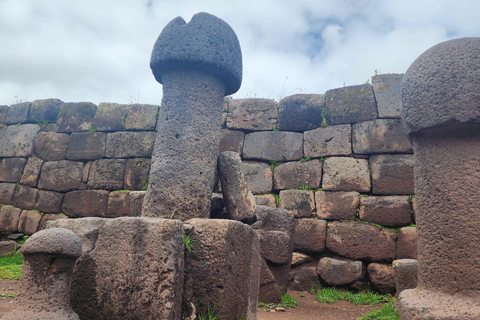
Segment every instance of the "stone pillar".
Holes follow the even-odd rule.
[[[480,38],[462,38],[441,43],[428,50],[415,60],[406,73],[402,81],[403,120],[407,132],[414,145],[415,171],[415,186],[418,258],[418,285],[416,289],[402,291],[399,298],[401,319],[480,319],[480,213],[480,42]]]
[[[74,312],[70,304],[70,285],[74,266],[77,259],[82,253],[82,245],[79,237],[69,230],[58,228],[53,228],[40,231],[31,236],[22,247],[20,251],[24,256],[24,263],[13,310],[1,319],[10,320],[21,320],[25,319],[36,320],[44,319],[67,320],[78,320],[79,316]]]
[[[142,216],[148,216],[180,219],[184,221],[196,217],[205,218],[209,217],[211,196],[214,186],[224,96],[235,93],[240,87],[242,75],[242,63],[240,45],[234,32],[228,24],[216,17],[206,13],[197,13],[187,25],[181,17],[175,18],[164,28],[156,42],[152,53],[150,66],[157,81],[163,85],[163,99],[158,121],[157,136],[153,153],[148,187],[144,202]]]

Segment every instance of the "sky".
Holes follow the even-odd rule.
[[[412,62],[423,52],[434,45],[447,40],[464,37],[480,37],[480,0],[244,0],[88,0],[76,1],[54,0],[0,0],[0,106],[39,99],[57,98],[67,102],[89,101],[97,104],[101,102],[160,104],[162,96],[162,85],[156,82],[149,67],[150,56],[154,43],[165,25],[179,15],[188,22],[195,13],[208,12],[224,20],[233,28],[241,45],[243,60],[243,81],[240,89],[232,98],[265,98],[277,100],[293,94],[323,93],[328,90],[344,86],[363,84],[376,73],[405,73]]]

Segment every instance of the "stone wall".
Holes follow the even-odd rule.
[[[360,261],[363,275],[367,264],[372,279],[376,263],[391,268],[388,264],[396,258],[416,258],[415,227],[407,227],[414,222],[413,156],[412,145],[404,133],[400,120],[400,83],[402,74],[373,75],[371,83],[328,90],[325,94],[301,94],[286,97],[279,102],[266,99],[225,99],[220,151],[236,151],[241,155],[247,185],[256,198],[257,204],[283,208],[293,212],[296,219],[295,251],[292,271],[293,283],[303,287],[314,278],[311,274],[318,271],[323,281],[331,282],[327,270],[314,270],[321,258]],[[18,232],[30,234],[44,227],[46,221],[59,218],[140,216],[154,142],[159,106],[151,105],[103,103],[96,105],[88,102],[65,103],[57,99],[46,99],[0,107],[0,204],[0,231],[5,234]],[[359,286],[365,277],[361,276],[342,284]]]

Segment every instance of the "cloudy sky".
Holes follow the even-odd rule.
[[[382,73],[404,73],[415,58],[431,46],[446,40],[462,37],[480,36],[480,0],[241,0],[88,0],[76,1],[54,0],[0,0],[0,105],[46,98],[58,98],[66,102],[77,101],[160,104],[163,89],[155,80],[149,68],[150,55],[154,42],[165,25],[175,17],[181,16],[188,22],[196,12],[208,12],[226,21],[235,31],[241,44],[243,56],[243,84],[235,98],[255,97],[275,99],[297,93],[323,93],[328,89],[365,83],[377,70]]]

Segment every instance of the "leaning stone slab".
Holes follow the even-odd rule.
[[[362,261],[358,261],[342,258],[322,257],[317,266],[316,270],[319,276],[328,284],[334,286],[342,286],[351,284],[364,278],[366,274],[366,270],[365,266]]]
[[[88,102],[80,102],[76,103],[70,102],[72,103],[65,103],[60,106],[59,111],[57,118],[58,132],[68,133],[75,132],[84,132],[88,131],[93,128],[92,126],[97,106],[95,104]]]
[[[36,156],[45,161],[52,161],[65,160],[67,149],[69,145],[70,139],[70,135],[63,133],[50,132],[42,131],[38,133],[35,142],[35,152]]]
[[[353,220],[356,218],[359,201],[359,192],[334,192],[316,191],[315,196],[316,214],[318,218],[329,220]]]
[[[6,117],[5,121],[7,125],[23,123],[27,122],[29,109],[30,111],[31,102],[22,102],[20,103],[14,104],[9,107]]]
[[[322,186],[325,191],[348,191],[369,192],[371,188],[370,174],[367,160],[348,157],[333,157],[325,159],[323,169],[323,179]]]
[[[35,157],[30,157],[27,162],[23,171],[20,181],[21,184],[33,187],[37,187],[39,177],[42,165],[43,165],[43,161],[39,158]]]
[[[129,109],[125,121],[124,126],[124,130],[143,131],[151,131],[155,130],[157,118],[159,111],[159,105],[139,104],[133,104],[129,105]]]
[[[23,185],[18,185],[15,190],[12,200],[12,204],[17,207],[30,210],[30,209],[34,209],[37,196],[39,191],[38,189]]]
[[[282,190],[279,194],[279,207],[286,210],[290,211],[294,214],[295,218],[307,218],[314,217],[315,213],[314,212],[315,208],[314,195],[313,191],[305,190]]]
[[[397,244],[396,259],[417,259],[417,227],[404,227],[399,230],[397,237],[398,237]]]
[[[62,105],[63,101],[56,99],[41,99],[39,100],[35,100],[32,102],[28,116],[28,121],[33,123],[38,122],[42,122],[45,124],[52,123],[56,123],[60,105]]]
[[[222,129],[220,136],[219,153],[226,151],[233,151],[239,153],[241,156],[243,153],[243,147],[245,134],[243,131],[235,130]]]
[[[377,102],[378,114],[380,118],[400,118],[400,111],[402,107],[401,96],[401,81],[403,77],[403,74],[381,74],[372,76],[372,85],[374,90],[376,102]]]
[[[71,135],[70,140],[66,154],[66,159],[71,160],[93,160],[100,159],[105,157],[106,143],[106,139],[107,135],[103,132],[73,132]]]
[[[317,254],[322,252],[325,250],[326,234],[326,230],[327,224],[325,220],[309,219],[296,219],[295,224],[295,228],[293,240],[293,249],[296,251],[311,253],[315,253]]]
[[[243,155],[243,159],[253,159],[279,161],[286,161],[299,160],[302,158],[303,148],[303,134],[294,132],[276,131],[266,131],[262,132],[254,132],[245,135]]]
[[[21,125],[16,125],[8,126],[3,130],[1,130],[0,139],[0,157],[29,157],[33,154],[34,148],[34,144],[36,136],[40,129],[39,125],[33,124],[23,124]]]
[[[38,227],[42,218],[42,214],[36,211],[30,210],[23,210],[19,218],[18,231],[24,234],[31,235],[35,233],[38,229]]]
[[[294,189],[298,189],[305,186],[311,189],[318,189],[320,186],[322,175],[322,162],[317,159],[308,161],[292,162],[283,163],[275,167],[274,172],[273,186],[274,190]]]
[[[78,189],[82,182],[84,163],[82,162],[63,160],[58,161],[48,161],[43,164],[38,184],[38,188],[48,190],[63,192]]]
[[[128,105],[121,104],[115,103],[100,103],[97,108],[93,122],[93,128],[97,131],[120,131],[125,130],[125,121],[128,111]]]
[[[307,131],[304,132],[304,155],[313,158],[318,158],[326,156],[352,155],[351,134],[352,129],[350,124],[346,124],[344,125],[338,125],[325,127]]]
[[[11,206],[2,206],[0,210],[0,231],[5,232],[17,232],[18,230],[18,224],[19,220],[22,210],[18,208]]]
[[[120,158],[143,157],[151,157],[155,141],[155,132],[148,131],[142,132],[125,132],[121,131],[121,132],[108,133],[106,141],[106,158]]]
[[[20,182],[24,168],[27,162],[27,158],[5,158],[0,160],[0,182]]]
[[[65,194],[64,199],[62,206],[62,212],[68,216],[73,218],[82,217],[104,217],[107,211],[108,201],[108,196],[109,192],[104,190],[78,190],[76,191],[72,191]]]
[[[254,194],[268,193],[272,192],[273,184],[273,175],[272,170],[270,165],[264,162],[250,161],[243,161],[242,164],[246,183],[249,190]]]
[[[380,154],[378,155],[371,155],[369,159],[370,163],[372,179],[372,194],[378,194],[388,195],[393,194],[414,194],[414,156],[410,154]]]
[[[13,195],[16,187],[14,183],[0,183],[0,203],[3,204],[11,204],[12,202]]]
[[[321,115],[324,111],[325,97],[323,94],[296,94],[294,95],[288,96],[280,100],[279,104],[278,119],[278,129],[284,131],[292,131],[301,132],[314,129],[320,127],[322,124],[323,119]]]
[[[390,293],[395,291],[395,280],[394,271],[393,267],[385,264],[377,263],[370,263],[367,268],[368,274],[370,281],[377,290],[383,293]]]
[[[327,225],[327,231],[326,248],[340,255],[353,259],[364,259],[372,261],[392,261],[395,259],[396,239],[396,232],[392,230],[370,225],[369,224],[353,221],[347,221],[343,222],[335,221]]]
[[[123,179],[124,179],[126,159],[100,159],[92,162],[90,166],[89,171],[87,186],[90,189],[115,190],[119,190],[123,189]]]
[[[370,196],[368,197],[360,197],[359,213],[359,217],[361,220],[377,224],[388,227],[398,227],[408,225],[412,223],[412,219],[410,201],[408,196]]]
[[[246,99],[232,99],[229,104],[226,124],[227,128],[235,130],[263,131],[267,131],[275,129],[277,124],[277,108],[278,104],[276,101],[269,99],[250,98]]]

